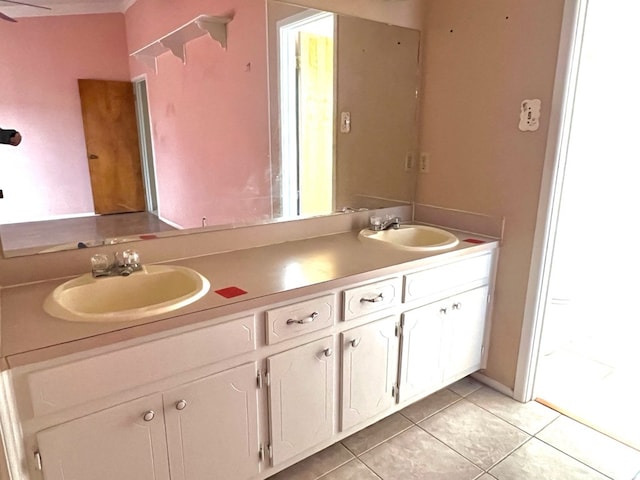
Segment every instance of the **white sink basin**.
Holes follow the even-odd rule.
[[[419,225],[402,225],[397,229],[390,229],[382,231],[374,231],[367,229],[362,230],[359,234],[360,238],[365,241],[375,241],[390,245],[399,249],[415,251],[436,251],[448,249],[455,247],[459,242],[458,238],[450,232],[434,227]]]
[[[88,322],[117,322],[134,320],[175,310],[192,303],[204,296],[210,288],[210,282],[197,272],[189,268],[177,266],[149,265],[131,275],[95,278],[89,273],[68,281],[54,289],[46,299],[44,305],[45,311],[55,317],[69,321]]]

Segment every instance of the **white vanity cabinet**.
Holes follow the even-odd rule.
[[[397,316],[390,316],[341,333],[342,365],[341,426],[341,430],[346,430],[365,421],[374,416],[392,408],[396,401],[395,395],[398,361],[398,332],[399,322]]]
[[[37,441],[40,451],[35,453],[41,465],[44,480],[62,480],[81,479],[104,480],[169,480],[169,470],[163,414],[162,396],[159,394],[131,401],[42,431],[37,434]]]
[[[333,337],[326,337],[311,343],[268,357],[267,362],[269,377],[269,404],[271,435],[271,453],[272,465],[276,466],[304,451],[332,437],[334,433],[335,401],[335,387],[336,357]]]
[[[10,373],[15,412],[0,408],[3,424],[16,425],[10,457],[13,480],[262,480],[343,438],[483,367],[495,251],[493,247],[460,254],[432,258],[351,279],[344,277],[304,295],[289,294],[269,296],[236,313],[215,317],[215,310],[200,312],[179,328],[12,369]]]
[[[95,480],[199,480],[203,478],[225,480],[232,478],[243,479],[252,477],[259,472],[258,403],[256,380],[257,368],[255,363],[250,363],[185,384],[172,390],[135,400],[41,431],[36,435],[44,480],[90,479]]]
[[[402,334],[401,347],[401,363],[399,387],[399,400],[403,401],[419,395],[424,396],[460,378],[481,368],[485,335],[485,325],[489,299],[487,285],[443,299],[403,313],[401,323]]]

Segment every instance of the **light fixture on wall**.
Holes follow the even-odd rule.
[[[51,8],[44,6],[23,2],[12,0],[0,0],[0,2],[11,3],[11,4],[20,5],[31,7],[44,9],[49,10],[51,10]],[[0,13],[0,19],[1,19],[12,22],[18,22],[15,19],[1,12]]]

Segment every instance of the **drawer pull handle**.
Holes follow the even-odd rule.
[[[287,325],[296,324],[306,324],[310,323],[314,321],[318,318],[319,314],[318,312],[314,312],[309,316],[299,320],[293,319],[288,319],[286,323]]]
[[[152,421],[155,417],[155,413],[153,410],[149,410],[143,414],[143,420],[147,422],[148,422]]]
[[[331,357],[333,354],[333,350],[330,348],[326,348],[324,351],[324,356],[327,357]]]
[[[357,348],[361,341],[361,339],[359,338],[357,339],[352,339],[350,343],[353,348]]]
[[[180,400],[176,403],[175,408],[178,410],[183,410],[186,408],[187,404],[186,400],[182,399],[183,400]]]
[[[447,312],[447,308],[445,307],[444,307],[440,309],[440,313],[443,314],[445,314],[446,316]]]
[[[376,296],[377,297],[370,298],[366,298],[364,297],[360,299],[361,304],[362,303],[366,302],[371,303],[377,303],[383,301],[384,299],[383,293],[381,293]]]

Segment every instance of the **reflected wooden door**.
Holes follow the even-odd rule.
[[[80,79],[78,81],[86,146],[95,213],[104,214],[145,211],[145,198],[141,167],[133,85],[129,82]]]

